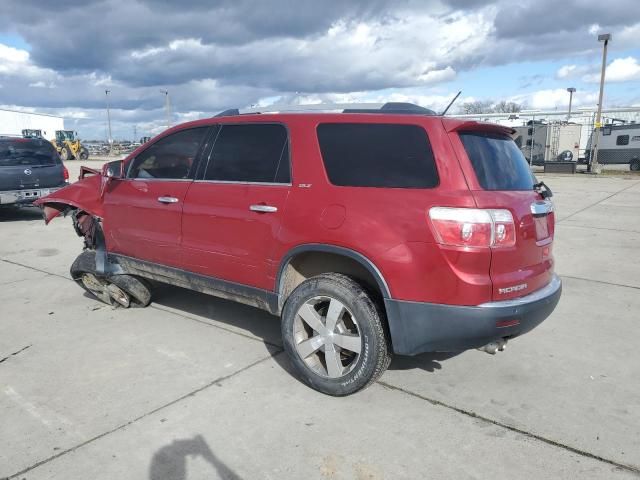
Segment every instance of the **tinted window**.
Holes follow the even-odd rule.
[[[480,185],[486,190],[531,190],[535,180],[523,155],[510,137],[478,133],[461,133],[460,137],[477,176]]]
[[[630,144],[629,143],[629,135],[618,135],[616,141],[616,145],[622,146]]]
[[[425,130],[421,127],[414,125],[382,124],[355,124],[337,123],[319,125],[317,130],[320,147],[324,163],[330,182],[335,185],[365,187],[414,188],[431,188],[437,186],[439,181],[431,147]]]
[[[275,124],[238,124],[236,125],[223,125],[215,141],[205,175],[205,180],[248,182],[275,183],[290,183],[288,139],[287,130],[283,125]]]
[[[59,162],[57,153],[51,144],[45,140],[41,140],[23,139],[19,138],[8,140],[0,140],[0,166],[30,166],[53,165]]]
[[[200,146],[208,129],[207,127],[179,131],[163,138],[146,149],[135,158],[129,170],[128,178],[159,179],[187,179]]]

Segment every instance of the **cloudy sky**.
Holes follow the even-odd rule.
[[[135,125],[138,136],[159,133],[165,125],[162,90],[169,90],[174,112],[173,123],[209,116],[226,108],[289,102],[302,103],[322,101],[412,101],[438,110],[459,90],[464,90],[460,103],[471,100],[511,100],[527,104],[530,109],[565,109],[568,103],[567,86],[577,87],[577,106],[594,106],[597,100],[601,46],[596,39],[598,33],[611,32],[614,36],[610,51],[605,106],[640,105],[640,0],[487,0],[217,0],[1,0],[0,5],[0,107],[64,115],[66,127],[78,130],[82,138],[106,138],[105,89],[110,89],[114,138],[132,139]]]

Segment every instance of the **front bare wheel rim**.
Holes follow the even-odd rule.
[[[326,296],[316,296],[306,301],[299,309],[294,319],[293,332],[294,344],[298,355],[313,372],[323,377],[334,378],[342,377],[350,373],[358,363],[362,349],[362,341],[361,332],[356,319],[349,309],[341,302],[334,298]]]

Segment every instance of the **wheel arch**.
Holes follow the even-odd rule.
[[[342,267],[355,268],[355,272],[339,271],[335,273],[351,273],[357,276],[366,272],[367,278],[360,280],[369,280],[370,286],[376,288],[383,299],[391,297],[389,286],[379,268],[366,256],[352,249],[336,245],[315,243],[299,245],[289,250],[281,260],[276,278],[275,286],[278,297],[279,309],[281,309],[289,295],[298,284],[306,277],[295,270],[296,261],[303,261],[311,256],[318,258],[326,258],[343,259]],[[327,273],[334,270],[328,267],[325,271],[316,273]],[[298,274],[298,278],[291,278],[294,271]]]

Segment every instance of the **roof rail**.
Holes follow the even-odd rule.
[[[385,103],[326,103],[299,105],[273,105],[265,107],[261,107],[244,109],[228,109],[214,116],[216,117],[250,114],[279,113],[365,113],[388,114],[407,114],[430,115],[438,115],[434,111],[415,104],[402,102],[389,102]]]

